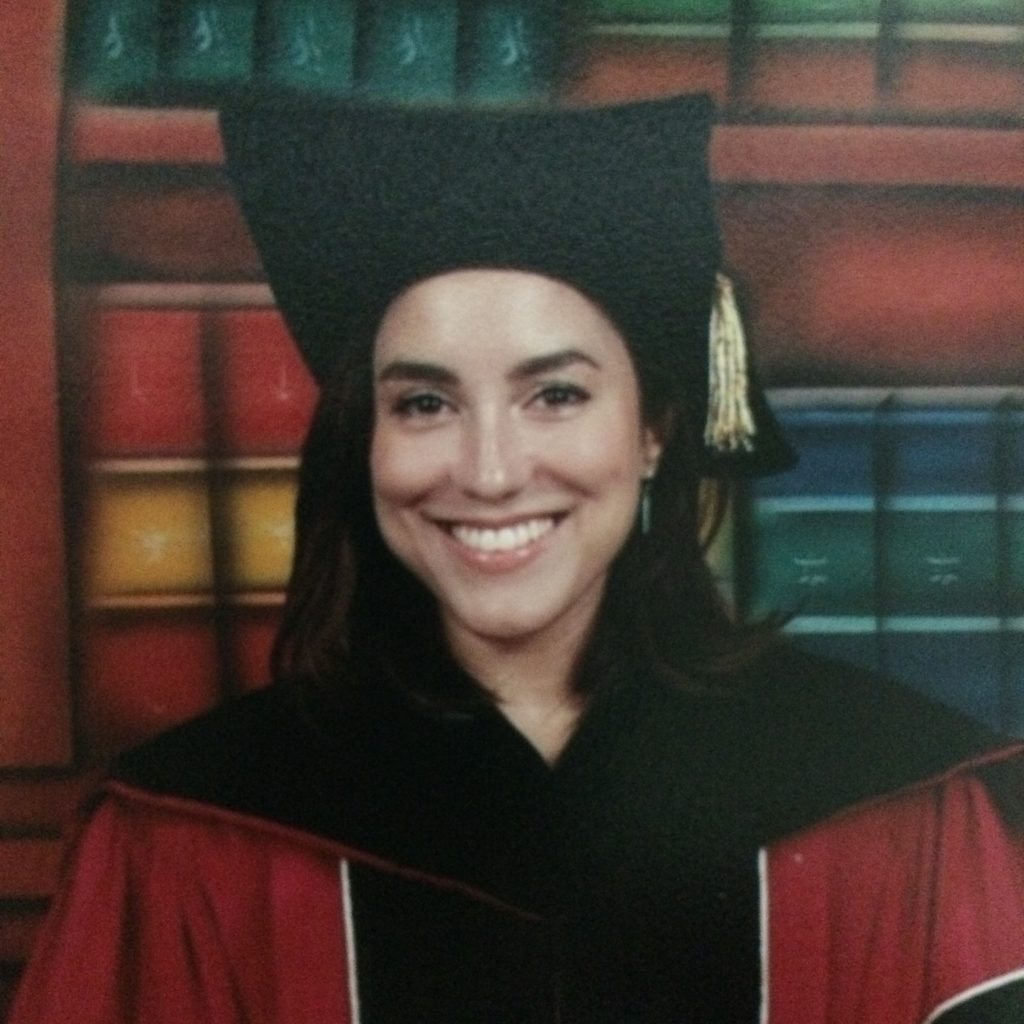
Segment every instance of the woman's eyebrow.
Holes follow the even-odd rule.
[[[437,384],[452,385],[458,383],[458,376],[450,370],[440,365],[426,362],[403,360],[396,360],[384,366],[377,375],[378,381],[400,381],[425,382]]]
[[[518,380],[556,371],[577,363],[585,363],[597,369],[601,368],[597,360],[591,356],[577,349],[570,348],[530,358],[516,365],[508,375],[511,380]]]

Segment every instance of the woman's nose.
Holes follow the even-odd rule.
[[[514,494],[523,487],[529,478],[530,462],[525,441],[518,426],[507,413],[490,412],[473,418],[466,425],[456,474],[458,484],[468,495],[488,501],[500,500]]]

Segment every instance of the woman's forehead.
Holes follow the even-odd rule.
[[[483,354],[502,363],[535,357],[566,347],[581,347],[593,354],[619,348],[625,356],[625,342],[612,323],[592,300],[566,282],[529,271],[500,268],[464,268],[419,281],[393,300],[380,323],[375,340],[375,365],[379,368],[391,359],[435,356],[460,360]]]

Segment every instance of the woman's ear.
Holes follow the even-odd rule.
[[[642,436],[642,453],[645,464],[645,476],[650,479],[655,475],[658,463],[665,448],[671,438],[675,418],[672,410],[667,410],[654,421],[644,424]]]

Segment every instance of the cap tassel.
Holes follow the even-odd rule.
[[[736,302],[731,279],[718,272],[710,321],[709,355],[708,412],[704,434],[705,445],[716,452],[724,454],[753,451],[756,429],[749,403],[749,386],[745,335]]]

